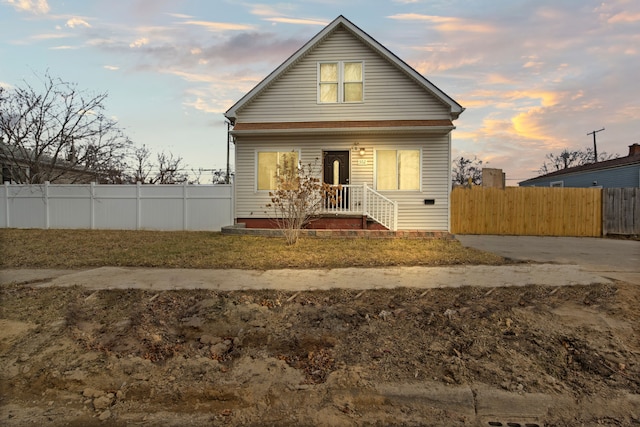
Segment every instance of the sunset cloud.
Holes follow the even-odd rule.
[[[202,27],[209,31],[213,32],[236,31],[244,31],[251,30],[254,28],[252,25],[229,23],[216,22],[210,21],[189,20],[181,23],[187,25]]]
[[[640,13],[621,12],[613,16],[606,21],[611,24],[620,23],[634,23],[640,21]]]
[[[640,67],[640,2],[632,0],[568,0],[561,2],[467,2],[462,9],[456,1],[398,0],[376,3],[374,8],[359,2],[314,1],[308,2],[283,2],[264,0],[257,2],[186,2],[173,0],[89,1],[0,0],[0,12],[7,37],[4,45],[9,61],[3,71],[2,80],[15,83],[36,70],[52,69],[66,80],[82,75],[81,84],[89,89],[109,91],[111,112],[120,116],[138,143],[154,144],[184,138],[180,154],[196,166],[213,167],[199,162],[216,162],[212,141],[226,141],[226,128],[221,126],[223,134],[212,133],[211,122],[224,120],[220,115],[341,13],[467,109],[455,123],[452,139],[452,152],[477,157],[507,171],[507,179],[532,177],[547,153],[567,147],[581,148],[590,142],[587,132],[604,127],[608,130],[598,135],[599,150],[620,153],[640,135],[637,71]],[[154,119],[149,127],[150,111]]]
[[[131,43],[129,45],[130,48],[138,48],[146,45],[149,44],[149,39],[145,37],[138,39]]]
[[[12,6],[17,10],[21,12],[26,12],[36,14],[45,14],[49,12],[50,8],[47,0],[5,0],[5,2]]]
[[[77,17],[74,17],[67,20],[66,25],[67,27],[72,28],[81,27],[90,28],[91,26],[87,21],[81,18]]]
[[[326,26],[329,22],[325,21],[310,19],[294,18],[283,17],[275,17],[271,18],[267,18],[264,20],[272,22],[292,24],[307,25],[311,25]]]
[[[426,15],[411,13],[404,14],[399,14],[388,16],[391,19],[406,21],[419,21],[432,23],[437,30],[444,32],[463,32],[486,33],[494,32],[498,29],[493,26],[461,18],[453,17]]]

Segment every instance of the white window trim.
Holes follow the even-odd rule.
[[[564,181],[553,181],[551,182],[550,183],[550,187],[552,187],[559,188],[564,187]]]
[[[374,190],[384,192],[407,193],[413,193],[422,192],[423,186],[423,151],[422,147],[418,148],[414,147],[381,147],[374,149],[373,158],[373,172]],[[399,189],[387,190],[378,190],[377,179],[377,150],[383,151],[396,150],[394,151],[410,150],[419,150],[419,189],[413,190],[403,190]]]
[[[361,104],[365,102],[365,60],[343,60],[341,61],[318,61],[317,64],[316,92],[317,92],[317,104],[320,105],[356,104]],[[344,63],[358,63],[362,64],[362,101],[344,101],[344,83],[355,83],[353,82],[345,82],[344,77]],[[320,96],[321,96],[320,85],[320,68],[321,64],[338,64],[338,82],[337,80],[338,87],[337,102],[322,102]]]
[[[258,166],[258,152],[274,152],[287,153],[296,152],[298,156],[299,163],[301,159],[301,149],[288,147],[289,148],[276,148],[270,147],[265,149],[260,149],[256,148],[254,151],[254,193],[264,194],[274,190],[273,189],[265,190],[258,190],[258,177],[259,173]]]

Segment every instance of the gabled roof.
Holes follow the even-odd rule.
[[[413,79],[426,90],[431,93],[450,108],[454,120],[464,111],[463,107],[433,84],[418,72],[346,18],[340,15],[297,51],[225,112],[225,116],[233,121],[236,117],[238,111],[279,77],[339,27],[343,27],[373,49],[379,54],[404,72]]]
[[[552,172],[533,178],[521,182],[518,184],[534,183],[540,180],[545,180],[549,178],[555,178],[563,176],[585,172],[590,172],[622,167],[635,164],[640,164],[640,155],[636,154],[604,161],[567,168]]]

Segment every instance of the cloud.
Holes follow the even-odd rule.
[[[129,47],[132,48],[138,48],[146,45],[149,44],[149,39],[145,37],[138,39],[135,41],[129,44]]]
[[[464,56],[455,55],[451,55],[441,59],[431,58],[425,60],[413,61],[411,63],[412,67],[422,74],[425,75],[429,75],[435,73],[442,73],[447,70],[456,69],[476,64],[482,61],[483,57],[480,53],[479,54]]]
[[[5,0],[5,2],[12,6],[20,12],[26,12],[36,14],[47,14],[50,9],[47,0]]]
[[[195,18],[191,15],[182,14],[178,13],[166,13],[166,15],[176,18],[183,19],[192,19]]]
[[[103,68],[111,71],[115,71],[119,70],[120,67],[116,66],[108,65],[104,65]]]
[[[490,74],[486,76],[483,82],[485,84],[491,85],[496,84],[501,84],[501,85],[505,84],[510,85],[515,83],[515,81],[510,77],[508,77],[504,75],[496,73],[490,73]]]
[[[225,103],[220,102],[211,102],[211,98],[206,98],[206,99],[197,96],[195,100],[189,100],[184,102],[183,105],[208,113],[219,113],[225,111],[224,107],[226,100],[224,101]]]
[[[77,17],[73,17],[73,18],[68,19],[65,25],[70,28],[80,27],[91,28],[91,25],[85,20],[81,18]]]
[[[288,13],[294,10],[294,5],[289,5],[282,3],[280,3],[277,5],[255,4],[251,6],[250,12],[252,15],[263,16],[281,16],[285,14],[281,11],[284,11]]]
[[[35,40],[51,40],[72,37],[72,35],[71,34],[59,33],[47,33],[43,34],[37,34],[30,37],[30,39]]]
[[[260,16],[265,21],[275,23],[279,23],[303,25],[309,25],[326,26],[329,22],[323,19],[307,18],[291,17],[291,13],[296,10],[296,6],[289,4],[279,3],[275,5],[256,4],[251,6],[250,13],[253,15]]]
[[[320,20],[312,19],[295,18],[279,17],[265,18],[266,22],[267,21],[279,23],[296,24],[305,25],[312,25],[325,26],[330,22]]]
[[[606,21],[611,24],[620,23],[634,23],[640,21],[640,13],[621,12],[613,16]]]
[[[165,73],[175,75],[180,77],[189,82],[212,82],[218,79],[210,74],[199,74],[176,70],[164,70],[161,72]]]
[[[203,27],[212,32],[237,31],[243,31],[252,30],[253,26],[245,24],[226,23],[209,21],[190,20],[182,22],[182,24],[187,25],[198,26]]]
[[[428,22],[434,24],[436,29],[442,32],[462,32],[485,33],[491,33],[497,31],[497,28],[493,26],[460,18],[417,14],[415,13],[407,13],[405,14],[399,14],[388,16],[391,19],[406,21],[413,21]]]
[[[52,50],[74,50],[79,48],[76,46],[64,45],[60,45],[62,46],[57,46],[49,48]]]

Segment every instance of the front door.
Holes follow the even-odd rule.
[[[324,151],[323,168],[323,182],[332,185],[332,186],[345,185],[349,184],[349,151]]]
[[[349,184],[349,151],[325,151],[323,154],[323,182],[333,187],[333,194],[328,197],[326,204],[328,209],[345,210],[348,206],[348,189],[340,186]]]

